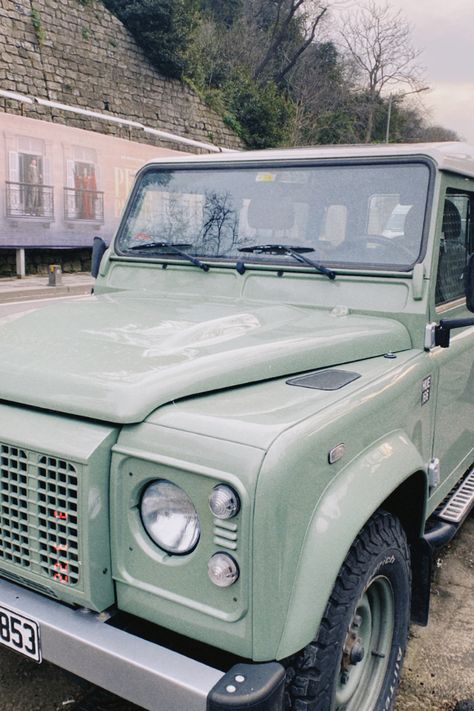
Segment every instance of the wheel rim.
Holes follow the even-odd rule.
[[[369,711],[374,709],[383,686],[389,664],[394,630],[394,593],[389,580],[382,575],[373,579],[358,601],[343,647],[341,665],[336,682],[334,710]]]

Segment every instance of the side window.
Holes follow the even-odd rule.
[[[347,206],[342,204],[329,204],[326,209],[324,215],[323,223],[321,227],[320,240],[321,246],[327,246],[336,247],[345,241],[347,233]]]
[[[436,305],[440,305],[464,297],[464,273],[469,255],[472,251],[472,209],[474,205],[474,193],[469,193],[448,189],[445,200],[441,232],[440,250],[436,289]]]

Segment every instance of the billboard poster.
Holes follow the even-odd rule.
[[[178,151],[156,147],[81,129],[15,115],[0,113],[0,248],[66,248],[91,246],[94,235],[100,235],[108,244],[114,233],[122,210],[138,169],[147,161],[157,157],[180,155]]]

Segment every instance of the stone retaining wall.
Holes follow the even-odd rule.
[[[163,77],[150,65],[143,52],[119,20],[107,10],[99,0],[2,0],[0,7],[0,88],[136,121],[153,128],[161,129],[186,137],[227,147],[242,148],[242,142],[210,108],[184,83]],[[88,117],[83,117],[40,106],[24,104],[0,97],[0,110],[26,115],[151,144],[178,147],[136,130]]]
[[[243,144],[219,116],[215,113],[184,83],[161,76],[151,65],[124,26],[99,0],[0,0],[0,89],[15,92],[138,122],[146,126],[167,131],[181,136],[232,148],[242,148]],[[28,104],[0,97],[0,111],[63,124],[153,145],[184,150],[193,150],[122,125],[42,106],[36,103]],[[89,250],[78,250],[73,259],[68,251],[30,250],[26,254],[26,272],[31,273],[46,271],[49,262],[60,263],[65,271],[84,268],[88,261]],[[0,276],[15,274],[15,251],[0,249]]]

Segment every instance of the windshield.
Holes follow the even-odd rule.
[[[142,176],[126,219],[117,237],[116,248],[119,253],[148,258],[184,259],[170,245],[184,246],[186,254],[209,260],[243,261],[247,264],[295,264],[289,255],[272,249],[263,251],[244,249],[252,246],[276,244],[305,249],[307,256],[321,263],[337,266],[406,269],[416,261],[420,253],[429,179],[429,167],[421,163],[396,163],[390,164],[272,167],[251,167],[148,169]]]

